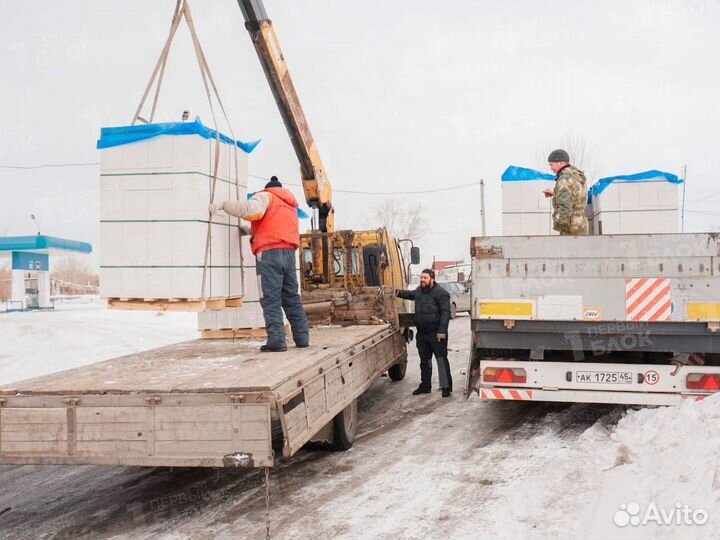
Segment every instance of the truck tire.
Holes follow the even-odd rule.
[[[450,309],[450,318],[452,319],[456,318],[457,312],[457,307],[455,303],[452,303]]]
[[[400,381],[404,379],[406,373],[407,367],[407,361],[406,360],[397,363],[388,369],[388,374],[389,378],[393,381]]]
[[[356,437],[357,431],[357,398],[333,419],[333,442],[331,446],[332,450],[344,451],[351,448]]]

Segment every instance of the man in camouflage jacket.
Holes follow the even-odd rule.
[[[548,159],[551,170],[556,174],[556,182],[553,194],[553,228],[563,235],[587,235],[589,227],[585,211],[587,205],[588,191],[586,180],[584,173],[570,164],[569,154],[564,150],[555,150],[550,154]]]

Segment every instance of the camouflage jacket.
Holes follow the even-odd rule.
[[[585,213],[587,204],[588,190],[584,173],[570,164],[562,169],[556,179],[553,198],[553,228],[563,235],[588,235],[588,223]]]

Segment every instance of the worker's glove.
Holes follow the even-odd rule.
[[[439,333],[438,332],[437,337],[438,342],[446,341],[447,339],[447,334],[443,333]]]
[[[214,215],[223,212],[223,203],[211,203],[209,206],[209,211],[211,215]]]

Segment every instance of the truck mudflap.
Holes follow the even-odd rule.
[[[271,403],[258,401],[258,395],[202,394],[134,395],[26,396],[9,396],[0,398],[0,464],[91,464],[145,466],[256,467],[272,466],[274,462],[271,425]]]
[[[720,390],[720,367],[690,364],[684,365],[631,364],[625,363],[545,362],[484,359],[471,369],[467,378],[466,397],[475,393],[484,400],[540,401],[606,403],[649,405],[676,405],[685,400],[700,400]]]

